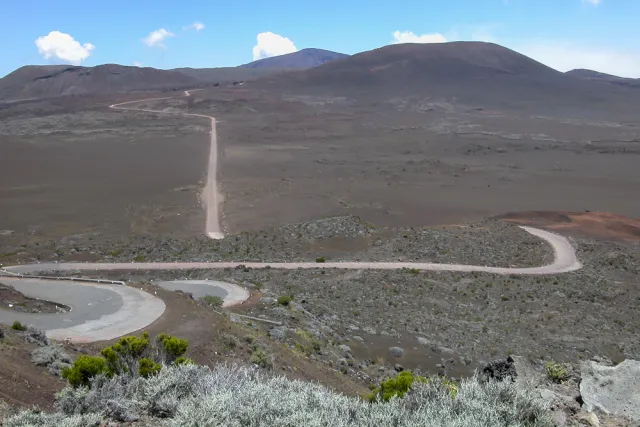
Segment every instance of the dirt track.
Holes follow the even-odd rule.
[[[224,237],[220,223],[220,217],[219,208],[220,200],[217,181],[217,143],[216,120],[214,117],[200,114],[182,113],[177,114],[206,118],[211,121],[210,142],[210,151],[207,174],[207,179],[202,198],[206,208],[205,234],[213,239],[220,239]],[[165,114],[176,114],[176,112],[141,108],[123,108],[122,105],[138,104],[142,102],[171,99],[174,97],[158,97],[109,105],[111,109],[142,111]],[[186,90],[183,94],[188,97],[192,91]]]

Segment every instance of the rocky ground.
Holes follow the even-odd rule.
[[[552,262],[553,254],[548,245],[514,225],[494,220],[459,226],[446,226],[430,228],[378,228],[356,216],[328,218],[267,229],[257,232],[246,232],[217,241],[202,237],[175,239],[141,235],[135,235],[128,239],[88,238],[84,235],[28,244],[11,244],[11,237],[6,237],[0,261],[6,265],[42,261],[104,261],[108,262],[201,261],[313,261],[320,258],[330,261],[350,260],[371,261],[386,261],[393,260],[484,265],[504,267],[522,267],[537,266]],[[4,239],[0,235],[0,248]]]
[[[640,323],[637,289],[640,272],[640,245],[632,243],[615,243],[581,238],[573,240],[585,268],[576,272],[553,276],[523,276],[474,273],[362,270],[358,271],[312,270],[282,271],[275,269],[252,270],[243,268],[214,271],[144,272],[99,272],[96,276],[120,279],[142,284],[158,280],[190,278],[224,280],[246,286],[263,295],[260,300],[241,310],[245,314],[282,323],[278,326],[236,318],[239,322],[254,323],[274,339],[312,359],[368,382],[376,382],[396,369],[403,368],[456,377],[467,375],[484,362],[503,354],[518,354],[534,360],[553,360],[575,363],[593,356],[602,356],[618,362],[628,358],[640,358],[640,341],[636,332]],[[279,233],[294,237],[297,243],[320,247],[340,233],[382,244],[372,246],[370,259],[380,259],[383,253],[390,259],[397,259],[399,254],[414,259],[438,246],[440,251],[449,250],[449,260],[442,255],[435,261],[487,263],[491,265],[523,265],[517,261],[526,254],[539,261],[526,263],[539,265],[550,260],[549,250],[516,228],[491,221],[473,227],[401,230],[385,241],[379,233],[388,233],[366,227],[348,226],[341,219],[336,221],[335,232],[326,224],[322,235],[314,235],[314,224],[299,224]],[[252,236],[245,234],[237,237],[240,248],[253,248],[256,254],[276,253],[280,249],[269,232]],[[495,234],[495,241],[490,241],[492,228],[511,236],[512,241]],[[312,259],[323,251],[300,254],[292,259]],[[147,251],[146,260],[168,259]],[[211,253],[204,250],[197,259],[210,259]],[[471,244],[464,245],[463,236],[468,236]],[[292,297],[288,304],[278,297]],[[219,244],[237,239],[233,235]],[[403,248],[399,242],[409,242]],[[266,259],[256,256],[249,259]]]
[[[563,387],[550,383],[540,392],[552,397],[572,395],[579,382],[580,363],[595,358],[618,363],[626,359],[640,359],[639,314],[640,244],[631,242],[613,242],[581,237],[572,239],[584,268],[576,272],[552,276],[524,276],[471,273],[400,271],[277,270],[240,268],[221,270],[99,272],[95,277],[120,279],[158,294],[176,308],[151,327],[152,331],[188,335],[199,363],[242,360],[263,365],[265,369],[314,380],[331,377],[332,387],[340,388],[342,381],[349,381],[351,392],[375,384],[403,370],[455,378],[468,376],[498,357],[515,353],[540,375],[547,363],[561,363],[572,374]],[[228,237],[219,242],[204,240],[154,242],[150,240],[94,245],[67,238],[53,245],[23,246],[14,254],[4,257],[22,261],[83,259],[140,261],[173,260],[311,260],[321,256],[331,260],[350,259],[373,260],[422,260],[508,266],[540,265],[552,261],[551,249],[517,227],[493,220],[469,225],[432,228],[380,229],[351,216],[321,220]],[[167,292],[153,286],[153,281],[184,278],[225,280],[245,286],[253,292],[249,302],[218,314],[183,294]],[[556,398],[568,424],[585,415],[576,404],[569,405],[564,397]]]

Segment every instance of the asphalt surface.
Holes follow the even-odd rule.
[[[169,290],[188,292],[196,299],[208,296],[216,296],[223,299],[223,307],[229,307],[240,303],[246,300],[249,296],[249,292],[245,289],[234,284],[219,281],[209,280],[179,280],[175,281],[171,281],[157,282],[154,284]]]
[[[96,284],[71,281],[58,281],[38,279],[23,279],[11,277],[1,277],[3,283],[11,286],[28,297],[37,298],[58,302],[71,307],[71,311],[63,313],[41,314],[22,313],[11,310],[0,310],[0,323],[10,324],[16,321],[45,330],[48,337],[57,340],[69,340],[75,342],[89,342],[113,339],[139,330],[147,326],[161,316],[166,308],[162,300],[136,288],[119,285]]]

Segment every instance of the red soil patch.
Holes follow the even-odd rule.
[[[499,217],[501,219],[511,223],[538,227],[560,232],[564,234],[610,240],[615,240],[631,242],[640,242],[640,218],[631,218],[611,213],[601,212],[586,212],[550,211],[529,211],[508,213]]]

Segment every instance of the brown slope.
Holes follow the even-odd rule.
[[[607,109],[613,102],[620,107],[633,103],[637,104],[638,98],[630,99],[624,89],[598,82],[575,79],[514,51],[492,43],[470,42],[454,42],[437,44],[403,44],[387,46],[307,70],[294,73],[288,76],[265,79],[260,83],[267,87],[277,87],[296,92],[328,93],[378,101],[394,97],[409,96],[428,97],[435,101],[458,102],[472,105],[519,108],[552,111],[570,106],[577,107],[586,105]]]
[[[93,67],[70,66],[25,66],[0,79],[0,99],[10,100],[21,99],[30,99],[83,94],[98,94],[186,88],[201,85],[200,81],[175,71],[125,66],[113,64],[107,64]]]

